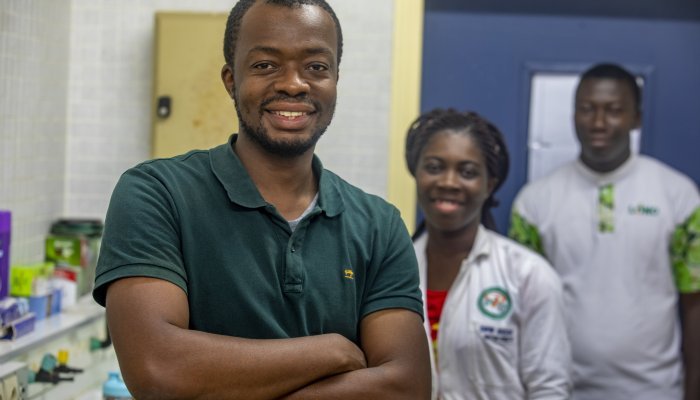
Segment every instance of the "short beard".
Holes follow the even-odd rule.
[[[300,156],[304,154],[315,146],[318,141],[325,132],[330,123],[323,125],[317,126],[311,137],[305,140],[273,140],[269,135],[266,128],[262,124],[262,117],[261,117],[257,128],[253,128],[243,117],[239,107],[236,94],[234,88],[234,105],[238,118],[241,131],[243,131],[260,146],[269,153],[284,158],[292,158]],[[277,98],[265,100],[261,105],[260,112],[262,116],[264,106]],[[330,111],[330,121],[332,120],[335,109],[335,103],[332,103]],[[317,113],[322,112],[322,107],[316,102],[313,103]]]

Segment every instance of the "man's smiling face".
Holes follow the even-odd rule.
[[[280,156],[293,157],[312,151],[317,141],[331,122],[335,107],[338,72],[336,28],[330,15],[318,6],[304,5],[292,8],[259,2],[253,5],[243,17],[235,50],[231,87],[239,120],[241,134],[247,135],[267,151]]]
[[[636,107],[634,94],[631,88],[622,81],[608,78],[589,78],[581,81],[576,93],[574,119],[577,137],[581,145],[581,160],[592,169],[603,172],[610,171],[623,163],[630,156],[630,131],[638,127],[640,123],[640,113]]]

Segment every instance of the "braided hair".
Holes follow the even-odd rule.
[[[500,187],[507,177],[509,169],[509,156],[503,136],[496,126],[480,115],[472,111],[460,112],[452,108],[444,109],[438,108],[420,115],[410,126],[406,139],[405,156],[408,170],[415,179],[419,159],[426,145],[435,134],[447,130],[457,131],[470,137],[476,142],[485,161],[488,175],[490,179],[495,179],[496,183],[490,195],[483,205],[481,215],[481,223],[489,229],[496,230],[496,224],[490,209],[499,204],[493,195]],[[418,227],[414,235],[414,239],[425,230],[425,220]]]

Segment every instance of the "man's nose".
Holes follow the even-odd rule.
[[[310,88],[308,83],[303,76],[303,71],[300,71],[296,68],[288,68],[278,77],[280,78],[275,81],[274,88],[275,92],[284,93],[292,97],[294,97],[308,93]]]
[[[593,119],[593,123],[594,127],[599,128],[604,128],[605,126],[605,111],[603,110],[597,110],[594,112]]]

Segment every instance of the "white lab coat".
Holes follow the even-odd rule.
[[[431,361],[433,373],[433,399],[450,400],[469,400],[569,399],[571,389],[571,354],[565,326],[562,304],[562,288],[558,277],[548,262],[537,254],[509,239],[480,226],[471,253],[463,262],[459,272],[447,295],[441,316],[438,334],[438,364],[431,350]],[[425,251],[429,235],[425,232],[414,243],[421,275],[421,287],[426,305],[427,261]],[[430,328],[426,310],[426,333],[430,338]]]

